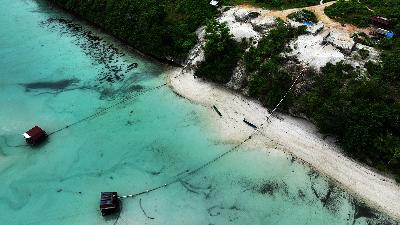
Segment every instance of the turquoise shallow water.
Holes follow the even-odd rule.
[[[54,131],[114,104],[125,98],[164,83],[163,66],[127,51],[117,50],[122,47],[105,35],[44,4],[29,0],[3,0],[0,8],[0,224],[47,224],[51,225],[90,224],[115,224],[115,218],[103,219],[98,210],[99,195],[101,191],[117,191],[122,195],[140,192],[176,179],[178,174],[198,167],[233,147],[219,143],[217,137],[212,136],[204,123],[206,115],[202,108],[191,104],[173,94],[166,86],[144,94],[111,108],[96,116],[51,136],[48,142],[38,148],[12,147],[23,143],[21,133],[37,124],[49,131]],[[117,224],[282,224],[397,224],[360,203],[312,170],[280,152],[251,149],[239,149],[196,173],[169,186],[133,199],[123,200],[123,209]],[[138,63],[138,67],[133,69],[132,63]]]

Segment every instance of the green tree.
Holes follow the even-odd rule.
[[[251,47],[244,57],[246,72],[253,75],[249,83],[249,95],[261,101],[263,105],[271,108],[276,106],[281,99],[292,84],[292,76],[286,71],[285,64],[287,61],[280,55],[287,50],[287,45],[292,39],[305,32],[304,26],[297,29],[287,26],[281,21],[279,21],[276,28],[272,29],[265,38],[262,38],[256,47]],[[287,110],[292,103],[293,97],[292,93],[290,93],[281,106],[280,110]]]
[[[227,83],[230,79],[239,59],[240,59],[242,50],[239,44],[234,40],[232,35],[230,34],[229,29],[225,23],[220,23],[214,19],[208,21],[205,31],[205,38],[206,42],[204,48],[205,57],[205,61],[201,63],[195,73],[196,76],[205,78],[212,81],[219,83]]]
[[[313,11],[305,10],[304,9],[290,14],[288,16],[289,19],[299,22],[303,22],[307,21],[317,23],[318,21],[316,16]]]

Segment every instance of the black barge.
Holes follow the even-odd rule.
[[[120,200],[119,200],[117,192],[103,192],[101,193],[100,206],[100,210],[102,214],[102,216],[106,216],[114,214],[119,212],[120,210]]]

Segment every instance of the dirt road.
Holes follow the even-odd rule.
[[[287,19],[288,15],[294,12],[299,11],[303,9],[306,9],[311,11],[314,12],[318,20],[324,23],[325,27],[330,28],[334,28],[338,30],[350,33],[359,32],[370,33],[370,29],[368,28],[359,28],[353,25],[347,24],[342,24],[330,18],[325,14],[324,9],[329,6],[333,5],[337,1],[326,2],[328,3],[323,3],[323,1],[320,2],[322,3],[318,5],[301,8],[295,8],[284,10],[274,10],[270,11],[260,16],[273,16],[281,19],[285,21],[289,20]],[[252,6],[247,5],[243,5],[243,7],[247,8],[247,9]]]

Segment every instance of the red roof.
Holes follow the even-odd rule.
[[[44,130],[37,126],[34,127],[28,131],[26,133],[33,139],[38,139],[42,137],[42,136],[46,136],[46,132]]]
[[[391,25],[391,23],[389,19],[387,18],[377,16],[373,16],[372,18],[371,16],[372,23],[378,26],[383,26],[383,28],[389,28]]]

